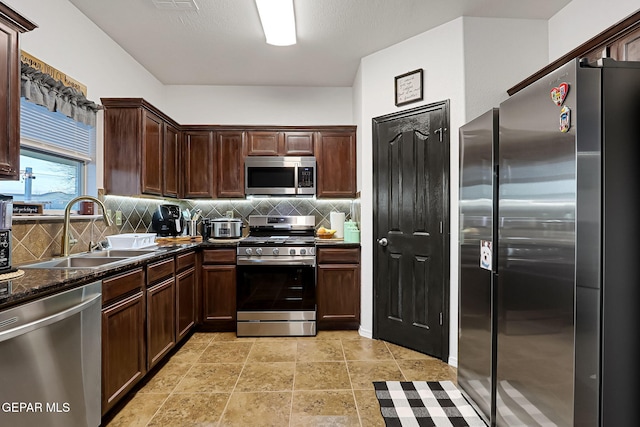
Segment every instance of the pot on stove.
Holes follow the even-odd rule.
[[[238,238],[242,237],[242,228],[244,228],[243,224],[241,219],[235,218],[218,218],[211,221],[211,235],[210,237],[219,239]]]

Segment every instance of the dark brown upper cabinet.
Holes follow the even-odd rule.
[[[312,131],[302,131],[288,130],[284,131],[274,130],[253,130],[247,132],[247,155],[254,156],[312,156],[315,154],[314,147],[314,139]]]
[[[217,170],[216,195],[220,198],[242,198],[245,196],[244,189],[244,159],[245,155],[244,144],[244,131],[216,131],[216,152]]]
[[[180,180],[178,167],[180,159],[180,134],[177,124],[155,107],[140,98],[102,98],[101,101],[104,106],[104,183],[106,194],[133,196],[144,194],[171,197],[180,197],[179,184]]]
[[[214,161],[214,132],[210,130],[195,130],[185,129],[183,132],[183,148],[182,152],[183,156],[184,180],[184,198],[216,198],[216,193],[215,179],[216,175],[216,164]]]
[[[180,193],[182,177],[182,172],[179,167],[181,158],[181,133],[177,128],[165,122],[164,125],[164,147],[163,166],[164,170],[163,177],[163,195],[167,197],[180,197]]]
[[[355,198],[357,193],[356,180],[356,133],[355,126],[342,130],[324,130],[317,133],[316,138],[317,182],[317,198]]]
[[[0,50],[0,81],[0,139],[0,180],[18,180],[20,176],[20,119],[20,57],[19,34],[36,29],[36,25],[5,5],[0,2]]]

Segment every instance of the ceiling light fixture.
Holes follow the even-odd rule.
[[[255,0],[265,36],[268,44],[279,46],[288,46],[296,43],[296,33],[293,0]]]

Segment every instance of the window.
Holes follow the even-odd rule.
[[[95,128],[75,121],[58,112],[50,112],[46,108],[27,101],[21,98],[21,144],[20,159],[21,179],[17,181],[5,181],[0,184],[0,193],[13,196],[15,201],[24,201],[44,204],[44,210],[62,210],[70,200],[82,194],[95,193],[96,189],[95,178]]]

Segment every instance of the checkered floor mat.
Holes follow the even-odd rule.
[[[452,381],[428,382],[421,381],[409,382],[387,381],[389,382],[373,382],[384,419],[387,427],[419,427],[423,426],[442,427],[487,427],[484,422],[467,402]]]

